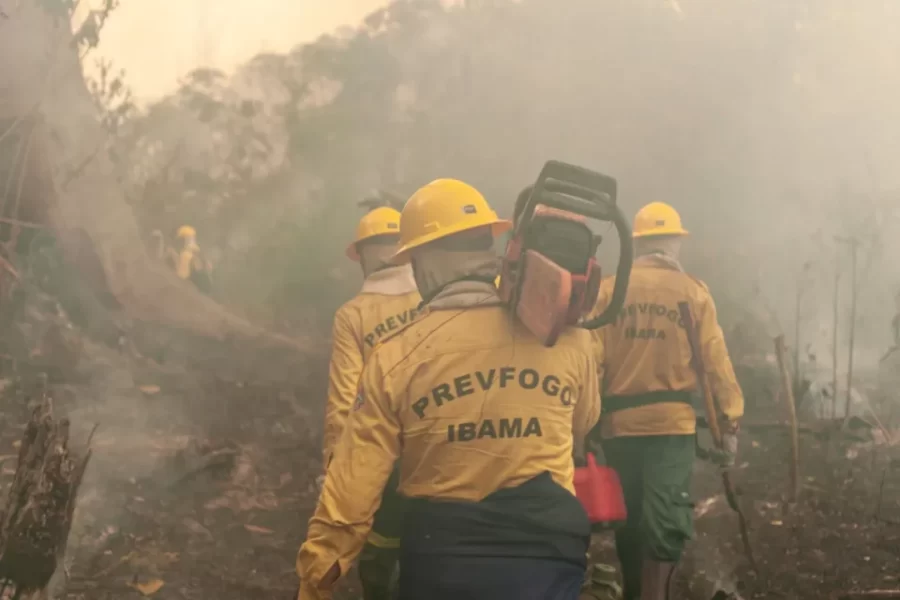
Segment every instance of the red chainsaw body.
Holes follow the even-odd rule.
[[[590,522],[595,525],[601,525],[612,528],[625,522],[627,515],[623,492],[618,474],[610,467],[597,464],[593,454],[587,452],[587,466],[575,468],[574,483],[577,497],[586,511]]]
[[[547,347],[554,345],[565,326],[574,325],[594,307],[599,291],[601,271],[593,255],[595,250],[592,233],[582,215],[538,205],[529,222],[519,227],[507,246],[501,273],[500,294],[504,301],[510,304],[521,321]],[[574,248],[574,256],[566,253]]]

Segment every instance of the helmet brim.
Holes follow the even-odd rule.
[[[482,223],[474,225],[467,223],[455,228],[449,228],[436,231],[429,235],[420,237],[413,242],[402,246],[393,256],[391,262],[398,265],[408,263],[410,259],[410,252],[415,249],[448,236],[481,227],[490,227],[492,235],[496,237],[512,229],[513,225],[511,221],[503,219],[497,219],[486,223]]]
[[[658,229],[652,229],[641,232],[635,232],[631,235],[635,239],[654,237],[672,236],[673,237],[683,237],[691,235],[688,231],[682,228],[660,228]]]

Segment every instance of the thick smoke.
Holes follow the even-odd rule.
[[[846,355],[850,292],[849,249],[834,242],[835,235],[860,238],[858,347],[862,364],[871,368],[890,341],[887,331],[899,278],[889,260],[898,253],[894,160],[898,130],[900,40],[894,33],[900,19],[900,6],[839,0],[809,2],[685,0],[548,0],[440,2],[393,2],[357,28],[345,29],[283,55],[262,55],[225,80],[189,78],[178,92],[150,109],[127,165],[148,165],[147,148],[155,149],[141,186],[171,157],[166,148],[187,149],[186,165],[216,164],[228,176],[227,132],[233,128],[243,161],[256,160],[249,187],[231,184],[204,205],[178,176],[167,180],[189,199],[190,215],[211,214],[214,222],[204,224],[209,245],[222,252],[223,278],[242,291],[249,276],[296,280],[294,305],[317,305],[313,320],[328,314],[334,298],[311,292],[346,281],[351,269],[342,261],[340,247],[357,217],[350,209],[361,194],[378,185],[407,192],[435,177],[452,176],[470,180],[507,212],[518,190],[534,178],[545,159],[556,158],[599,169],[620,179],[621,204],[629,214],[648,201],[665,200],[677,206],[693,234],[685,259],[690,270],[711,283],[727,331],[739,323],[765,322],[765,334],[794,333],[796,291],[801,288],[801,346],[830,365],[834,269],[842,271],[840,346]],[[293,243],[295,259],[267,272],[246,256],[255,239]],[[197,95],[215,98],[220,116],[198,120]],[[244,208],[226,213],[225,207],[243,195]],[[324,258],[312,265],[301,261],[312,253]]]

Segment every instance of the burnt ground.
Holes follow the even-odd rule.
[[[760,574],[754,574],[743,552],[736,515],[727,504],[718,470],[698,460],[695,470],[695,536],[677,573],[677,588],[682,598],[709,599],[721,592],[720,598],[824,599],[844,597],[846,592],[896,589],[900,598],[900,468],[898,448],[890,450],[868,443],[818,439],[810,435],[801,437],[801,496],[797,503],[790,502],[790,442],[786,430],[742,433],[741,461],[733,475],[748,522],[751,544]],[[611,533],[595,537],[594,559],[616,563]],[[878,507],[884,477],[883,502]]]
[[[742,464],[734,479],[743,491],[742,500],[749,522],[752,546],[759,566],[759,576],[752,574],[742,549],[736,517],[721,495],[718,474],[707,465],[701,465],[696,478],[697,498],[697,535],[685,564],[683,586],[690,598],[708,598],[718,589],[738,593],[745,598],[819,598],[840,597],[850,592],[897,589],[900,598],[900,460],[900,449],[843,439],[824,440],[809,435],[801,436],[801,491],[798,503],[789,502],[790,441],[786,432],[747,433],[743,440]]]
[[[192,599],[250,600],[292,597],[295,588],[294,557],[315,500],[315,478],[319,471],[320,387],[284,388],[221,380],[129,358],[107,349],[88,345],[91,362],[72,379],[50,385],[57,412],[71,417],[75,439],[84,439],[95,422],[101,425],[93,442],[94,454],[82,491],[67,558],[68,576],[55,582],[67,600]],[[741,462],[735,474],[750,521],[752,542],[760,567],[760,577],[751,574],[741,553],[736,520],[725,502],[716,470],[698,461],[696,481],[696,535],[678,577],[684,598],[707,599],[719,588],[746,598],[822,599],[847,590],[900,589],[900,464],[885,479],[880,517],[875,517],[883,473],[898,453],[879,446],[820,440],[808,435],[802,436],[802,497],[795,506],[785,502],[789,482],[787,434],[779,429],[743,433]],[[15,378],[5,382],[0,439],[0,485],[8,483],[15,468],[15,445],[29,409]],[[597,536],[595,559],[614,562],[610,534]],[[337,598],[358,598],[353,575],[349,576]]]

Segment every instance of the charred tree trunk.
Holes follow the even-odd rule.
[[[0,597],[6,592],[19,599],[36,599],[45,597],[45,589],[63,558],[71,526],[77,492],[90,456],[89,450],[82,456],[69,449],[69,425],[66,419],[57,421],[53,418],[51,402],[44,396],[27,425],[20,449],[18,465],[0,520]]]

